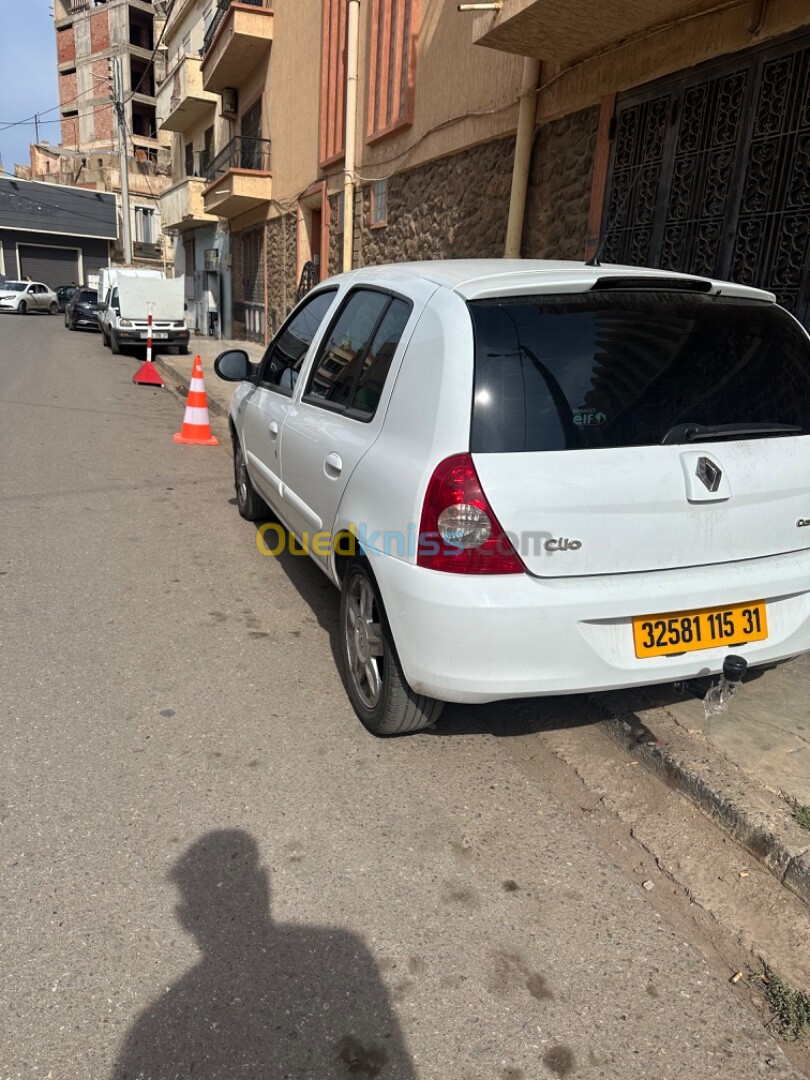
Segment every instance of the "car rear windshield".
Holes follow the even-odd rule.
[[[741,429],[765,424],[810,431],[810,341],[797,323],[774,303],[735,298],[659,291],[606,292],[490,299],[469,302],[475,337],[475,369],[471,440],[472,452],[521,452],[659,445],[680,425],[739,425]]]
[[[97,303],[97,292],[89,290],[82,290],[78,298],[78,302]]]

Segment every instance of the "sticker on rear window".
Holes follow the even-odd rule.
[[[582,407],[573,411],[573,421],[576,426],[597,426],[606,423],[607,418],[605,413],[594,408]]]

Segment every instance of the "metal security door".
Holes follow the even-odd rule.
[[[808,37],[744,52],[618,97],[603,227],[605,260],[734,279],[773,290],[781,302],[807,324],[810,318],[810,49]]]

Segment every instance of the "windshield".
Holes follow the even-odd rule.
[[[97,303],[97,292],[95,291],[83,290],[78,297],[78,302],[93,303]]]
[[[660,445],[677,426],[739,425],[749,438],[757,425],[779,426],[779,432],[761,430],[760,434],[810,433],[810,339],[786,312],[771,302],[661,291],[607,292],[481,300],[469,303],[475,334],[475,373],[471,444],[472,452],[516,452]]]
[[[26,290],[27,282],[7,281],[0,286],[3,291],[21,292]]]

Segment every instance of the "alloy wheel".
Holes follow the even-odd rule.
[[[347,596],[345,624],[343,628],[348,661],[348,673],[361,700],[367,709],[374,709],[381,699],[383,674],[381,661],[384,655],[383,638],[375,596],[371,584],[364,574],[356,574],[349,583]]]

